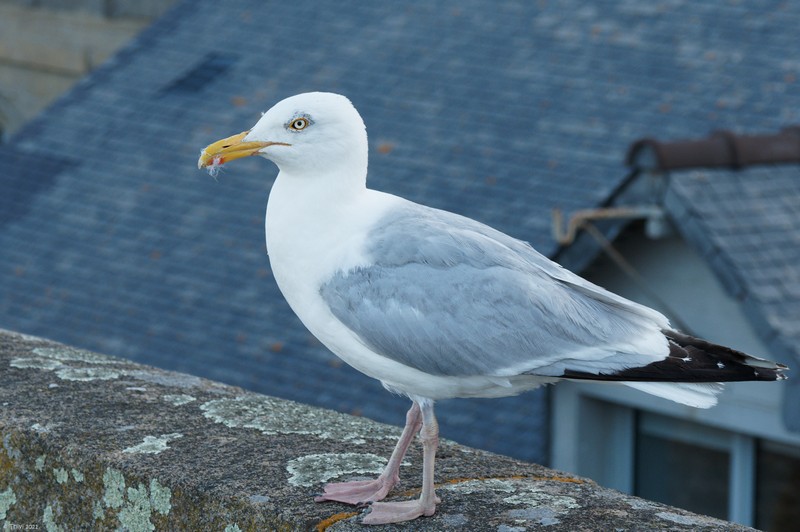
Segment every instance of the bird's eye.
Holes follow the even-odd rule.
[[[302,117],[293,120],[289,125],[290,128],[295,131],[300,131],[306,128],[309,124],[309,119]]]

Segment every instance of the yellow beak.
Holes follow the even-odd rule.
[[[198,168],[201,169],[210,166],[217,166],[233,160],[258,154],[263,148],[273,145],[277,145],[290,146],[286,143],[263,141],[256,141],[244,142],[243,139],[249,134],[249,130],[220,140],[211,144],[202,150],[198,163]]]

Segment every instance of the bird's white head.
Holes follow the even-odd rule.
[[[368,150],[365,126],[358,112],[346,97],[334,93],[313,92],[292,96],[279,102],[265,113],[252,129],[218,141],[203,149],[198,162],[198,168],[208,168],[212,173],[221,165],[232,160],[253,155],[259,155],[273,161],[283,173],[297,179],[307,176],[324,176],[345,172],[351,177],[365,182]]]

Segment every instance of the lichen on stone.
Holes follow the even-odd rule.
[[[10,486],[4,491],[0,492],[0,520],[5,520],[7,511],[17,502],[16,494]]]
[[[223,532],[241,532],[241,530],[238,525],[239,524],[235,523],[226,526]]]
[[[191,388],[198,387],[203,384],[203,380],[199,377],[185,374],[175,373],[167,373],[158,371],[154,369],[137,369],[133,370],[126,370],[125,374],[129,377],[139,380],[168,387]]]
[[[533,507],[535,508],[517,509],[508,511],[507,515],[513,519],[518,520],[532,521],[543,526],[552,526],[560,523],[560,520],[556,516],[560,513],[550,507]]]
[[[440,517],[444,525],[450,529],[466,529],[469,524],[469,518],[462,513],[452,514],[447,514],[443,513]]]
[[[529,485],[521,489],[514,495],[504,498],[503,501],[507,503],[517,505],[540,506],[546,506],[560,512],[572,509],[581,508],[575,498],[567,496],[550,494],[545,491],[534,486]]]
[[[127,492],[127,500],[118,516],[121,528],[130,532],[151,532],[156,528],[150,520],[151,509],[150,498],[146,487],[140,483],[137,487],[128,487]]]
[[[54,512],[52,507],[49,503],[45,508],[43,514],[43,522],[47,531],[48,532],[60,532],[62,529],[55,523],[54,516]]]
[[[70,361],[81,362],[104,365],[120,364],[122,361],[115,360],[106,356],[79,349],[64,346],[62,347],[45,347],[35,348],[31,351],[40,357],[63,361]]]
[[[62,423],[48,423],[45,425],[38,423],[34,423],[30,428],[35,431],[39,433],[48,433],[54,428],[58,427]]]
[[[63,484],[67,482],[69,477],[68,473],[65,469],[61,468],[54,468],[53,471],[56,480],[59,484]]]
[[[104,490],[103,500],[105,505],[113,509],[121,508],[124,502],[124,498],[125,480],[123,474],[119,471],[113,468],[108,468],[104,473],[103,478]]]
[[[101,503],[96,499],[93,504],[93,510],[92,515],[93,519],[98,520],[103,520],[105,516],[105,512]]]
[[[157,454],[169,448],[167,443],[171,440],[183,437],[183,434],[179,433],[172,433],[158,436],[145,436],[143,442],[137,445],[124,449],[123,452],[128,453],[153,454]]]
[[[672,522],[678,524],[690,526],[701,526],[705,524],[701,520],[691,516],[683,515],[672,512],[667,512],[665,511],[654,514],[661,519]]]
[[[122,364],[122,362],[105,356],[78,349],[67,347],[41,347],[32,349],[33,357],[15,357],[10,362],[11,367],[27,369],[36,369],[54,371],[59,379],[74,381],[87,381],[115,379],[126,372],[122,370],[117,370],[105,367],[94,367],[97,366]],[[70,367],[69,362],[84,364],[92,364],[92,367]]]
[[[386,458],[369,453],[322,453],[303,456],[289,461],[286,468],[291,475],[288,481],[290,485],[307,487],[315,485],[343,475],[355,473],[362,474],[382,472],[387,462]]]
[[[155,525],[150,521],[151,513],[156,512],[162,515],[168,515],[172,507],[171,502],[171,490],[159,483],[157,479],[151,479],[149,487],[141,483],[136,486],[131,486],[126,489],[124,476],[117,470],[109,467],[104,474],[103,479],[105,490],[103,501],[107,507],[120,510],[117,516],[120,525],[120,529],[132,532],[149,532],[155,529]],[[98,520],[104,519],[105,513],[101,505],[95,504],[93,508],[93,519]]]
[[[56,374],[61,380],[78,381],[111,380],[119,377],[121,373],[119,371],[108,368],[95,368],[91,367],[77,368],[66,367],[56,370]]]
[[[83,473],[78,470],[72,467],[71,472],[72,476],[76,482],[82,482],[84,481],[84,477]]]
[[[556,516],[580,507],[576,499],[572,497],[549,493],[546,487],[534,482],[522,479],[476,479],[450,484],[440,488],[466,494],[481,492],[494,492],[501,496],[504,503],[516,506],[524,505],[530,508],[519,510],[510,510],[510,514],[517,519],[535,520],[541,525],[553,525],[559,522]]]
[[[456,491],[460,493],[468,494],[489,491],[507,493],[514,493],[518,488],[509,480],[487,478],[489,479],[477,479],[445,485],[440,489]]]
[[[153,510],[158,512],[163,515],[168,515],[171,508],[171,489],[160,484],[157,479],[151,479],[150,484],[150,500]]]
[[[29,369],[52,370],[59,368],[64,367],[62,363],[56,360],[37,357],[18,357],[12,359],[9,363],[10,367],[21,369]]]
[[[397,438],[399,434],[396,428],[377,424],[354,417],[293,402],[259,395],[247,395],[234,398],[215,399],[200,405],[205,417],[232,428],[251,428],[259,430],[266,435],[283,434],[295,434],[312,435],[322,438],[339,440],[357,444],[366,443],[364,436],[374,439]]]
[[[522,526],[516,527],[518,526],[511,526],[503,524],[502,524],[497,527],[497,532],[526,532],[527,528]]]
[[[161,396],[162,400],[174,406],[181,406],[192,402],[196,400],[196,397],[186,394],[169,394]]]
[[[36,458],[34,466],[35,466],[36,471],[40,471],[39,472],[43,471],[45,464],[46,459],[46,455],[44,454]]]

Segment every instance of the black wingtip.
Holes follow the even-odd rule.
[[[670,344],[670,357],[677,356],[688,356],[698,359],[697,364],[699,370],[703,372],[712,364],[719,369],[718,375],[719,381],[746,381],[751,380],[768,381],[784,380],[788,377],[782,373],[790,368],[786,365],[750,355],[740,351],[672,330],[662,330]]]
[[[755,357],[728,347],[716,344],[672,330],[662,330],[669,343],[670,353],[665,359],[640,367],[630,368],[609,374],[595,374],[566,370],[563,376],[567,378],[611,381],[648,382],[681,382],[688,383],[750,381],[771,381],[786,380],[787,376],[782,372],[790,370],[786,365]]]

